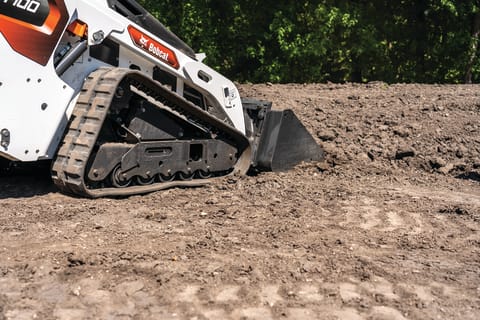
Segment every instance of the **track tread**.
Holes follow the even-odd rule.
[[[213,181],[209,179],[166,182],[143,186],[139,185],[123,188],[107,188],[89,189],[84,180],[88,160],[97,140],[117,88],[120,83],[125,77],[129,77],[129,81],[147,95],[150,100],[163,105],[188,118],[194,118],[197,125],[225,133],[243,149],[235,167],[235,172],[245,173],[250,165],[250,146],[247,138],[234,128],[215,118],[184,99],[170,92],[157,83],[138,72],[127,69],[115,68],[100,68],[87,77],[74,108],[69,126],[52,167],[52,178],[56,186],[63,192],[94,198],[106,196],[126,196],[156,191],[172,187],[183,186],[199,186]]]

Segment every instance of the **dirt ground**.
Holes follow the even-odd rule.
[[[176,189],[123,199],[79,199],[60,194],[45,176],[0,177],[0,319],[350,319],[480,319],[480,86],[396,85],[372,83],[364,85],[345,84],[293,85],[241,85],[241,95],[272,100],[277,109],[292,108],[327,152],[325,163],[302,164],[290,172],[261,174],[242,178],[232,177],[202,188]]]

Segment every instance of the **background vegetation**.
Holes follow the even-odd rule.
[[[305,1],[283,0],[193,0],[180,2],[171,0],[139,0],[149,11],[198,52],[206,52],[207,58],[206,63],[236,81],[263,82],[342,82],[347,81],[362,82],[379,80],[389,82],[456,83],[480,81],[480,62],[477,55],[480,27],[480,1],[426,0],[355,0],[317,0]]]

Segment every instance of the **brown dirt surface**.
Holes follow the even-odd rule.
[[[0,176],[0,319],[372,319],[480,319],[480,85],[459,86],[439,85],[387,85],[381,82],[364,85],[345,84],[291,85],[240,85],[242,95],[271,100],[277,109],[292,108],[326,151],[326,162],[300,165],[293,170],[281,173],[262,173],[255,176],[227,178],[202,188],[176,189],[123,199],[81,199],[58,193],[46,176]]]

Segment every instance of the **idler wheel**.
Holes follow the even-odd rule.
[[[180,180],[192,180],[194,176],[194,173],[190,173],[178,172],[178,176]]]
[[[161,182],[170,182],[174,180],[175,179],[175,175],[168,175],[158,174],[157,177],[158,175],[158,180]]]
[[[129,186],[133,180],[124,178],[121,170],[121,166],[119,163],[112,171],[110,178],[112,186],[116,187],[117,188],[125,188]]]
[[[197,176],[201,179],[208,179],[208,178],[212,177],[212,173],[210,171],[198,170],[197,172]]]
[[[139,185],[143,186],[153,184],[155,180],[155,177],[144,178],[141,176],[136,176],[135,179],[136,183]]]

